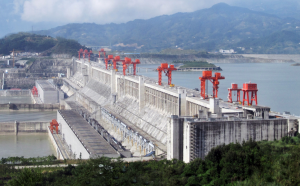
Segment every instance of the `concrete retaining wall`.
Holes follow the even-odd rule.
[[[59,109],[60,109],[60,104],[0,104],[0,111],[14,110],[25,111],[55,111]]]
[[[53,145],[56,152],[56,158],[59,160],[64,160],[64,158],[59,148],[57,143],[56,142],[52,133],[51,132],[49,127],[47,127],[47,131],[51,141],[52,145]]]
[[[22,90],[0,90],[0,96],[15,97],[13,96],[18,97],[29,97],[30,95],[30,91],[29,89],[26,89]]]
[[[20,133],[46,133],[47,131],[47,127],[49,124],[49,122],[1,122],[0,125],[0,134],[13,133],[17,134]]]
[[[251,120],[229,121],[217,121],[195,122],[184,121],[183,127],[181,131],[183,130],[183,147],[179,147],[183,152],[183,160],[188,163],[196,158],[204,158],[209,152],[213,148],[220,145],[225,144],[236,143],[241,143],[244,141],[248,141],[251,139],[255,141],[260,141],[265,140],[272,141],[276,139],[278,140],[287,135],[287,127],[288,123],[286,119],[276,119],[272,120]]]

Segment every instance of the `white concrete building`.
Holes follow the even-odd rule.
[[[220,49],[219,52],[222,53],[226,54],[235,53],[233,49],[227,50]]]
[[[47,80],[38,80],[34,83],[36,83],[36,87],[38,91],[38,96],[42,102],[42,103],[51,104],[59,103],[60,101],[60,100],[64,99],[64,93],[61,91],[55,88],[53,84],[52,84]]]

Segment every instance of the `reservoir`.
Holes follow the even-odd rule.
[[[4,158],[8,157],[17,156],[23,156],[27,158],[31,157],[46,156],[51,155],[56,153],[52,145],[47,133],[30,133],[28,134],[17,134],[19,135],[12,134],[8,134],[0,135],[0,158],[4,157]],[[45,111],[41,112],[35,111],[0,111],[0,122],[23,121],[49,121],[49,124],[52,119],[56,119],[56,111]],[[31,103],[31,97],[0,97],[0,103]]]
[[[53,145],[52,145],[47,133],[42,133],[44,134],[20,134],[16,135],[12,134],[4,135],[0,135],[0,158],[4,157],[23,156],[26,158],[33,157],[38,157],[46,156],[54,154],[55,156],[55,151]]]
[[[251,81],[258,84],[258,104],[271,107],[271,110],[279,112],[288,111],[296,115],[300,116],[300,100],[298,97],[300,90],[300,67],[293,66],[289,63],[221,63],[216,65],[222,67],[221,75],[225,77],[225,80],[220,80],[219,91],[219,97],[227,102],[228,90],[232,83],[237,83],[240,89],[244,83]],[[200,90],[200,82],[199,77],[203,75],[201,71],[187,72],[172,71],[172,83],[176,85],[192,89],[197,88]],[[140,70],[139,74],[154,78],[157,82],[158,78],[158,72],[154,71],[160,64],[156,64],[154,65],[140,65]],[[209,94],[212,94],[212,83],[209,83]],[[163,82],[167,82],[167,77],[163,74]],[[149,68],[146,72],[145,68]],[[241,97],[242,99],[242,92]]]

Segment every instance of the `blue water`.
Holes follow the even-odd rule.
[[[271,110],[279,112],[288,111],[296,115],[300,115],[300,101],[299,97],[300,91],[300,67],[296,66],[292,66],[288,63],[243,63],[239,64],[233,63],[221,63],[216,65],[221,67],[224,71],[221,71],[222,76],[226,76],[224,80],[220,80],[219,93],[219,97],[227,101],[228,89],[231,85],[231,83],[238,83],[239,87],[242,87],[243,83],[251,81],[258,84],[258,105],[262,105],[271,107]],[[202,71],[194,72],[178,72],[174,71],[172,78],[172,83],[176,85],[193,89],[196,88],[200,89],[200,82],[199,78],[202,74]],[[140,65],[140,72],[137,74],[143,75],[157,79],[158,77],[158,73],[149,69],[147,73],[145,68],[150,68],[154,69],[158,67],[157,63],[156,65]],[[212,94],[212,84],[209,84],[209,93]],[[167,83],[167,78],[165,75],[162,80]]]

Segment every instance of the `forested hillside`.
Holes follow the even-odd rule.
[[[49,36],[32,34],[26,33],[19,33],[17,34],[13,34],[1,39],[0,40],[0,54],[5,55],[6,55],[10,54],[13,49],[16,51],[29,52],[35,52],[40,53],[46,51],[47,54],[55,53],[58,54],[62,54],[62,53],[66,54],[77,55],[77,51],[81,48],[85,48],[84,46],[80,45],[77,41],[69,39],[59,38],[54,38]]]

